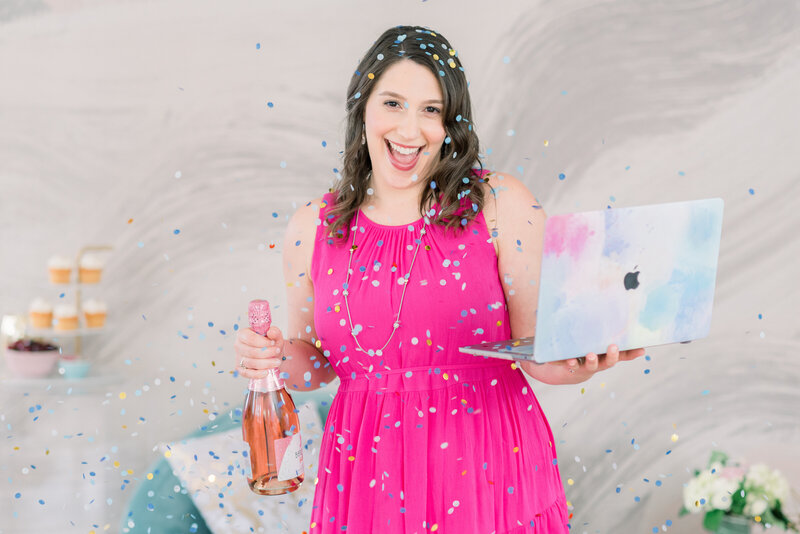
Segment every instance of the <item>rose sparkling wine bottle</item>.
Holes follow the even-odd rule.
[[[251,472],[247,476],[248,484],[253,492],[263,495],[279,495],[292,492],[299,488],[304,479],[302,447],[298,414],[294,403],[276,369],[271,369],[265,378],[251,379],[243,411],[242,425],[243,439],[249,446]],[[267,300],[252,300],[249,305],[249,321],[252,331],[265,336],[271,323],[271,313]]]

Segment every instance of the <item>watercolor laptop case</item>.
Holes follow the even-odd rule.
[[[605,352],[609,344],[616,343],[621,350],[689,341],[706,337],[710,328],[722,223],[723,200],[717,198],[551,216],[546,220],[535,337],[484,343],[460,348],[461,352],[509,359],[532,360],[541,363]]]

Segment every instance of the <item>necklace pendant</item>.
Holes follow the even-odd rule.
[[[393,324],[393,328],[395,329],[399,328],[400,324],[400,323],[401,322],[397,321]]]
[[[348,296],[349,294],[349,292],[346,288],[343,292],[343,296]]]
[[[375,355],[380,356],[378,357],[382,356],[382,350],[378,349],[376,350],[375,351]]]

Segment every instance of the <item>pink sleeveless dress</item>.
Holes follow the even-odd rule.
[[[511,362],[459,353],[458,346],[510,338],[509,317],[497,267],[497,257],[482,213],[462,233],[445,232],[440,226],[428,225],[409,279],[397,331],[381,355],[359,351],[352,337],[343,295],[352,233],[341,247],[328,238],[326,211],[335,201],[334,193],[323,196],[311,267],[315,291],[314,322],[325,355],[341,380],[325,425],[309,533],[412,533],[476,534],[568,533],[568,513],[551,429],[522,371],[511,367]],[[400,227],[374,223],[360,211],[348,298],[354,328],[364,350],[381,349],[390,336],[404,286],[396,282],[409,270],[424,219]]]

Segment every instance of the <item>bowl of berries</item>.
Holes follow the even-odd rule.
[[[6,355],[6,362],[9,372],[17,378],[42,378],[50,374],[58,361],[60,351],[58,347],[47,342],[29,339],[20,339],[7,346]]]

